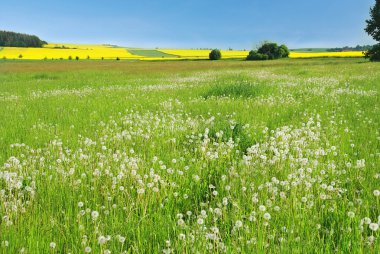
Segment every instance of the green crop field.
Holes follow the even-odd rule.
[[[165,53],[158,50],[140,49],[128,49],[128,52],[135,55],[153,58],[177,58],[180,56]]]
[[[360,59],[332,59],[289,59],[260,62],[228,61],[133,62],[119,61],[1,61],[0,69],[0,253],[239,253],[380,253],[378,224],[380,219],[380,65]]]

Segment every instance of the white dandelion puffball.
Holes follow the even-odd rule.
[[[99,216],[99,212],[97,211],[92,211],[91,214],[93,220],[97,220]]]
[[[373,231],[377,231],[379,227],[379,224],[375,223],[370,223],[369,228]]]
[[[236,229],[237,228],[241,228],[243,225],[242,221],[238,220],[237,220],[235,224]]]

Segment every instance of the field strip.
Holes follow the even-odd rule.
[[[147,57],[152,58],[177,58],[180,56],[162,52],[158,50],[154,50],[138,49],[127,49],[127,51],[134,55],[139,56]]]

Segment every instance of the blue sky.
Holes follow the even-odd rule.
[[[372,44],[376,43],[364,32],[365,21],[369,16],[369,8],[374,4],[375,0],[239,0],[232,1],[228,0],[195,0],[191,1],[183,0],[140,1],[120,0],[94,0],[82,1],[78,0],[46,1],[17,0],[19,1],[3,1],[0,6],[0,30],[8,30],[38,35],[42,39],[51,42],[76,43],[107,43],[133,47],[190,48],[220,48],[251,49],[263,40],[269,40],[287,44],[290,48],[307,47],[336,47],[348,45],[353,46],[359,44]]]

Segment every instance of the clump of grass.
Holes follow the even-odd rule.
[[[41,73],[33,75],[33,79],[40,80],[57,80],[58,78],[59,77],[50,74],[44,73]]]

